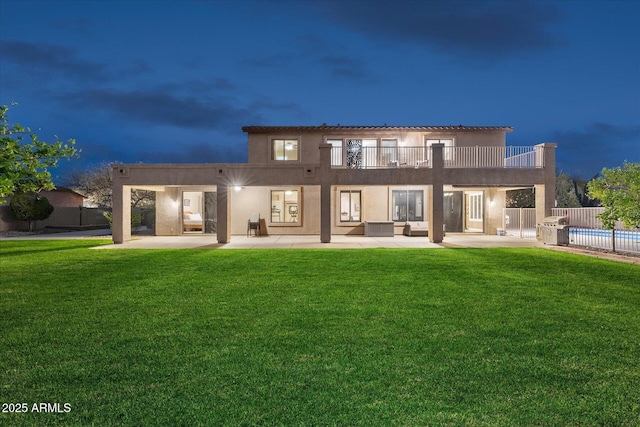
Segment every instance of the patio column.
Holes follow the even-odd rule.
[[[556,143],[544,143],[536,146],[542,148],[542,156],[544,175],[544,184],[535,185],[536,224],[542,224],[544,217],[550,216],[555,205],[556,173]]]
[[[329,144],[322,143],[319,145],[320,153],[320,167],[318,171],[320,175],[321,186],[320,205],[320,238],[322,243],[331,243],[331,214],[332,210],[331,201],[331,154],[332,146]]]
[[[441,243],[444,237],[443,226],[444,222],[443,205],[443,170],[444,166],[443,157],[443,152],[444,144],[434,144],[431,146],[432,154],[432,170],[433,176],[431,190],[429,192],[428,215],[428,230],[429,240],[433,243]]]
[[[230,216],[229,186],[225,185],[217,185],[217,237],[218,243],[230,243],[230,224],[231,214]]]
[[[320,225],[321,233],[321,243],[331,243],[331,184],[321,184],[321,198],[320,202],[321,208],[321,221]]]
[[[112,239],[115,244],[121,244],[127,241],[131,240],[131,188],[126,186],[114,179],[112,198]]]

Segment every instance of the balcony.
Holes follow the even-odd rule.
[[[535,146],[443,147],[443,162],[445,168],[521,168],[525,169],[540,168],[544,167],[543,146]],[[347,150],[333,146],[331,150],[332,168],[357,169],[425,168],[432,168],[432,147],[360,147],[356,149],[351,147]]]

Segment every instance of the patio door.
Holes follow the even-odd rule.
[[[204,234],[213,234],[217,232],[217,192],[204,192]]]
[[[183,193],[182,214],[183,232],[188,234],[199,233],[212,234],[217,232],[217,192],[201,192],[189,191]]]
[[[182,198],[182,221],[183,233],[193,234],[194,233],[203,233],[204,228],[203,207],[203,192],[184,191]]]
[[[462,208],[463,200],[463,191],[453,191],[451,192],[445,192],[443,196],[443,209],[445,229],[446,232],[463,232],[463,212]]]
[[[474,232],[484,232],[484,199],[482,191],[465,191],[465,231]]]

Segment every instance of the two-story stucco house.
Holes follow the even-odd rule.
[[[330,242],[332,235],[358,235],[373,233],[401,234],[407,221],[428,226],[428,238],[433,242],[442,242],[445,232],[476,232],[493,234],[501,227],[507,189],[535,187],[538,223],[551,212],[555,196],[555,143],[545,143],[527,147],[506,146],[506,134],[513,131],[511,127],[445,126],[251,126],[242,128],[248,135],[248,163],[165,164],[114,164],[113,241],[119,244],[130,239],[130,189],[148,189],[156,192],[156,235],[178,235],[210,232],[219,243],[228,243],[233,235],[247,235],[249,218],[259,214],[261,234],[318,235],[321,242]]]

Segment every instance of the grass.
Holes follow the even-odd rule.
[[[183,250],[90,250],[96,241],[0,241],[0,403],[28,403],[29,413],[0,413],[0,424],[15,425],[485,425],[638,425],[640,405],[640,267],[539,249]],[[39,402],[70,404],[69,413],[31,413],[32,404]]]

